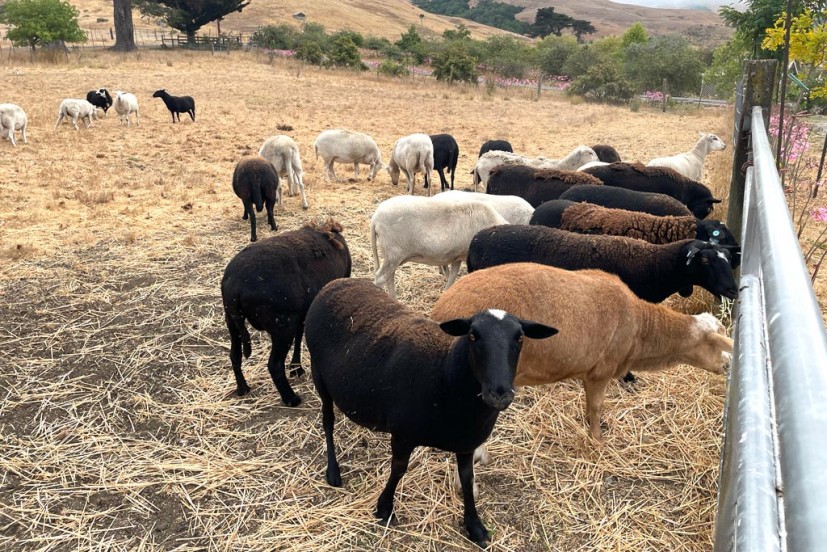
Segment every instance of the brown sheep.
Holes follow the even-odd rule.
[[[273,210],[275,204],[282,205],[282,201],[278,175],[270,161],[259,155],[248,155],[239,160],[234,170],[232,182],[233,191],[242,201],[244,209],[243,220],[250,219],[251,229],[251,242],[257,241],[255,211],[261,212],[265,206],[267,211],[267,220],[272,230],[277,230],[278,226],[274,219]]]
[[[533,167],[525,165],[501,165],[492,169],[489,175],[486,193],[494,195],[513,195],[523,198],[536,208],[546,201],[557,199],[562,194],[573,187],[581,185],[603,185],[600,180],[583,172]]]
[[[431,317],[438,322],[469,315],[486,308],[502,309],[520,318],[534,320],[560,329],[555,339],[525,342],[514,381],[517,386],[547,384],[570,378],[582,379],[586,395],[586,413],[592,438],[602,442],[600,416],[606,388],[611,380],[622,376],[633,368],[640,371],[656,371],[686,363],[717,374],[723,373],[731,358],[733,341],[724,335],[724,328],[714,316],[708,313],[697,315],[681,314],[661,305],[650,303],[636,297],[618,277],[598,270],[569,271],[531,263],[515,263],[484,269],[469,275],[444,292],[431,311]]]

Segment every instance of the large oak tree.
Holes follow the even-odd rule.
[[[114,0],[114,21],[116,40],[115,44],[113,48],[116,51],[127,52],[136,50],[137,48],[134,37],[134,29],[132,17],[132,0]]]
[[[137,0],[136,5],[143,14],[161,18],[171,27],[186,33],[188,43],[194,44],[196,31],[206,24],[220,19],[233,12],[239,12],[250,3],[250,0]]]

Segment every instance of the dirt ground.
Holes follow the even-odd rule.
[[[337,435],[344,486],[337,490],[324,483],[324,447],[317,399],[308,376],[292,383],[304,402],[295,410],[282,406],[266,371],[268,341],[254,333],[253,354],[243,365],[253,393],[236,398],[218,287],[227,261],[249,242],[249,228],[229,184],[234,164],[286,124],[302,150],[310,210],[302,211],[297,197],[288,197],[276,216],[283,231],[330,215],[343,222],[357,277],[372,277],[367,221],[379,201],[400,193],[383,170],[375,183],[339,165],[340,182],[324,183],[321,163],[313,159],[312,142],[322,129],[344,127],[372,134],[386,159],[396,138],[414,132],[454,134],[461,148],[456,188],[470,188],[470,171],[481,143],[487,138],[509,138],[517,151],[559,158],[579,144],[610,143],[629,161],[690,149],[699,130],[731,136],[729,110],[687,109],[665,113],[585,104],[549,94],[536,101],[530,91],[445,86],[425,79],[386,80],[369,74],[326,71],[254,55],[144,52],[124,57],[95,52],[61,65],[6,64],[0,67],[0,100],[23,105],[30,117],[28,146],[0,144],[0,459],[0,548],[10,550],[468,550],[462,529],[462,501],[448,487],[450,464],[446,453],[420,449],[396,496],[397,527],[384,528],[373,522],[372,509],[388,474],[388,436],[370,433],[339,417]],[[515,404],[504,413],[491,438],[492,464],[477,469],[481,490],[478,508],[493,537],[493,550],[708,550],[714,515],[725,379],[686,368],[641,377],[634,389],[610,385],[603,418],[607,443],[599,447],[588,441],[583,415],[583,392],[575,381],[520,390]],[[54,130],[59,101],[99,86],[135,92],[141,105],[141,126],[120,127],[114,114],[76,132],[67,123]],[[400,300],[425,313],[436,299],[444,282],[434,268],[407,264],[396,273]],[[150,95],[162,86],[173,94],[195,96],[198,120],[173,125],[163,103]],[[705,181],[725,196],[729,150],[709,157]],[[712,304],[701,296],[683,309],[703,309]],[[261,238],[272,233],[260,224]]]

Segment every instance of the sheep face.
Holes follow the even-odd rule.
[[[474,376],[480,384],[482,400],[490,407],[500,411],[508,407],[514,399],[514,379],[524,336],[535,339],[547,338],[557,333],[556,329],[539,323],[521,320],[501,310],[489,309],[466,319],[459,319],[447,321],[440,324],[442,330],[452,336],[467,336],[470,363]]]
[[[391,178],[392,185],[398,185],[400,172],[399,166],[395,163],[391,162],[386,168]]]
[[[717,151],[723,151],[726,147],[725,143],[715,134],[709,134],[699,133],[701,137],[704,141],[708,152]]]
[[[735,269],[740,265],[740,247],[735,237],[727,226],[723,222],[714,220],[699,220],[697,226],[697,233],[696,238],[702,241],[706,241],[712,244],[716,244],[730,251],[732,259],[732,268]]]
[[[731,266],[733,251],[727,248],[693,239],[687,247],[686,262],[692,280],[695,284],[700,285],[717,297],[724,297],[734,300],[737,296],[738,290]],[[691,292],[691,288],[687,294],[685,289],[681,291],[681,295],[688,296]]]
[[[713,373],[720,374],[724,373],[731,360],[733,348],[733,340],[726,336],[724,326],[709,312],[694,316],[696,323],[696,331],[700,333],[700,337],[690,350],[687,361],[695,366]]]

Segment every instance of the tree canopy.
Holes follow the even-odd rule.
[[[153,16],[163,19],[170,27],[186,33],[189,44],[195,42],[195,32],[203,26],[213,21],[219,20],[229,14],[242,11],[244,7],[249,6],[250,0],[137,0],[136,4],[142,14]]]
[[[86,41],[86,35],[78,25],[78,10],[66,0],[9,0],[0,6],[0,22],[10,25],[5,37],[17,46],[30,46],[34,50],[37,46],[56,41],[73,42],[82,42]]]
[[[804,64],[807,69],[806,79],[811,78],[816,70],[822,67],[827,60],[827,23],[825,23],[825,13],[815,15],[811,10],[806,10],[791,20],[791,25],[789,59]],[[762,45],[765,50],[773,51],[783,48],[785,31],[785,14],[782,14],[772,27],[767,29]],[[827,84],[823,83],[811,89],[810,96],[814,98],[821,97],[827,97]]]

